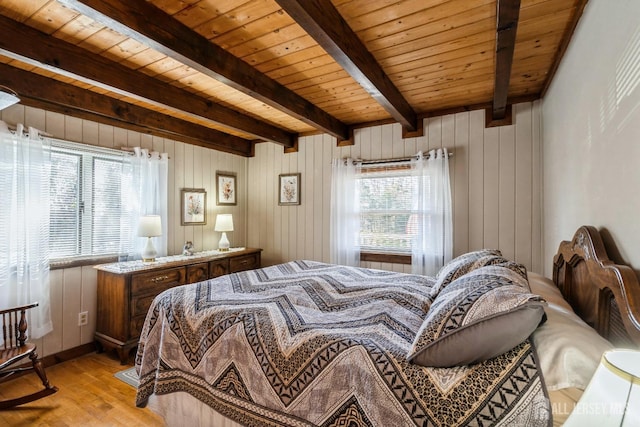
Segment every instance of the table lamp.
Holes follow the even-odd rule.
[[[604,353],[597,369],[589,384],[564,425],[565,427],[578,426],[582,427],[587,426],[601,427],[614,426],[640,426],[640,351],[617,349]]]
[[[223,232],[219,242],[219,251],[228,251],[230,246],[229,241],[227,238],[226,233],[228,231],[234,231],[233,224],[232,214],[217,214],[216,221],[214,231]]]
[[[145,215],[140,218],[138,229],[138,236],[143,237],[147,237],[146,245],[141,254],[142,258],[144,262],[154,262],[157,255],[157,251],[154,246],[151,238],[162,235],[161,218],[159,215]]]

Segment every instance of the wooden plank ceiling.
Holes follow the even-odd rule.
[[[423,117],[474,108],[488,108],[488,119],[504,123],[511,103],[540,98],[549,84],[587,0],[117,0],[1,0],[0,5],[0,84],[17,92],[26,104],[250,157],[256,142],[271,141],[295,151],[298,136],[323,131],[336,137],[339,143],[349,143],[353,128],[373,123],[400,122],[407,135],[420,133]]]

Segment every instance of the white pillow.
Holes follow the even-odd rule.
[[[540,295],[547,301],[548,305],[545,309],[547,321],[532,334],[534,344],[537,350],[544,379],[548,390],[557,390],[572,387],[584,390],[591,379],[600,361],[602,354],[613,347],[611,343],[602,337],[592,328],[576,315],[559,290],[552,281],[538,274],[529,272],[528,275],[531,292]]]

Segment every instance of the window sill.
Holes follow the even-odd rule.
[[[99,264],[109,263],[118,261],[118,256],[114,255],[107,256],[85,257],[77,257],[66,259],[56,259],[50,260],[50,270],[54,270],[86,266],[91,266]]]
[[[394,253],[370,252],[361,252],[360,257],[360,261],[374,262],[378,262],[398,264],[402,264],[411,265],[411,255],[400,254]]]

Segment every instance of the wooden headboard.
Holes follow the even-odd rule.
[[[640,348],[640,286],[636,274],[629,266],[616,264],[609,259],[600,234],[594,226],[582,226],[576,232],[572,240],[562,242],[554,258],[553,279],[559,289],[578,315],[617,347]]]

